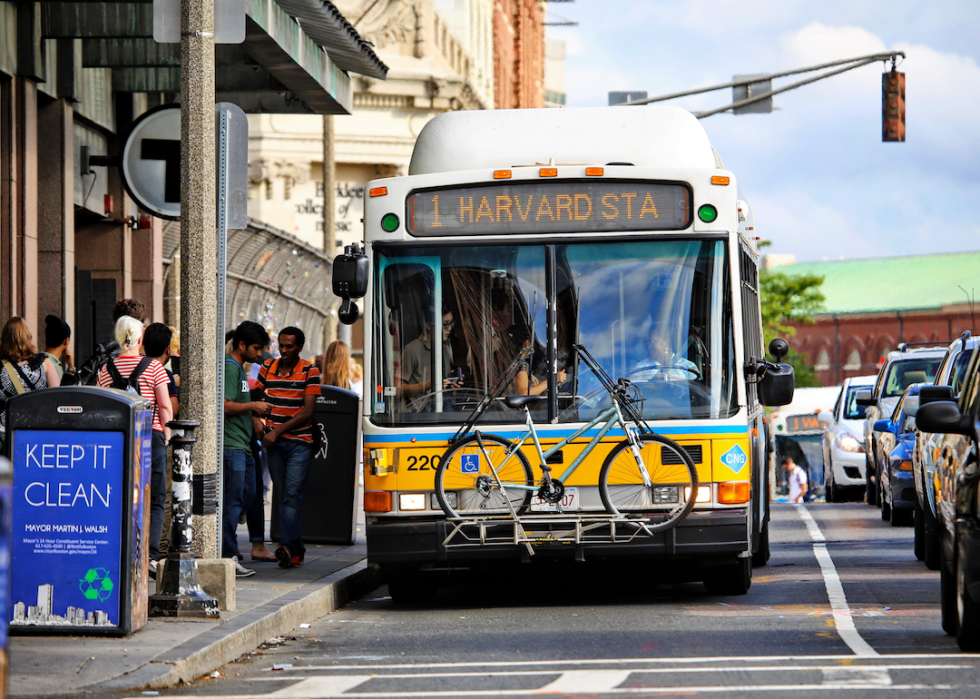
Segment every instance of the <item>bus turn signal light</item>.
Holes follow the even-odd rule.
[[[730,177],[724,176],[711,176],[711,184],[716,185],[726,185],[726,186],[730,184]]]
[[[587,167],[585,171],[586,176],[595,177],[600,177],[604,175],[604,168],[600,167]]]
[[[742,504],[748,502],[751,498],[751,487],[748,481],[736,482],[720,483],[718,487],[718,499],[720,504]]]
[[[391,493],[387,491],[364,491],[364,508],[365,512],[389,512],[392,510],[391,503]]]
[[[377,187],[369,189],[369,196],[373,198],[373,197],[386,196],[388,193],[387,187]]]
[[[494,170],[493,175],[494,179],[510,179],[512,176],[512,170]]]
[[[558,173],[557,168],[541,168],[539,171],[539,176],[544,177],[557,177]]]

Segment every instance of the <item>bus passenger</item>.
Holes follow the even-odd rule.
[[[514,380],[515,395],[541,395],[547,391],[548,386],[547,381],[543,381],[530,372],[530,362],[526,358],[519,368]],[[508,330],[508,335],[516,347],[527,348],[531,347],[531,334],[529,328],[522,324],[514,324]],[[559,370],[557,375],[559,384],[565,383],[567,376],[565,370]]]
[[[402,397],[411,412],[430,412],[434,409],[430,396],[421,400],[414,400],[432,393],[433,387],[431,378],[432,368],[432,353],[431,340],[434,330],[431,322],[427,322],[425,332],[405,346],[401,356],[401,387]],[[453,312],[444,308],[442,316],[442,354],[443,390],[459,387],[461,380],[458,376],[451,376],[453,364],[453,351],[449,338],[455,324]],[[446,400],[443,405],[443,410],[453,410]]]

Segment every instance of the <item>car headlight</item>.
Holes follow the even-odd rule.
[[[847,433],[840,433],[834,440],[836,446],[843,451],[857,453],[864,453],[865,451],[864,446],[853,436]]]

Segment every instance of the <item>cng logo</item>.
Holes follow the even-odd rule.
[[[722,463],[736,473],[738,473],[744,468],[747,463],[747,455],[740,445],[737,444],[721,455],[720,459]]]

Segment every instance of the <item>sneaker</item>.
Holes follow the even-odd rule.
[[[288,549],[283,546],[278,546],[275,551],[275,556],[279,562],[279,567],[287,569],[293,567],[292,558]]]
[[[303,565],[303,558],[298,555],[293,555],[290,561],[292,567],[299,567]]]
[[[157,574],[158,562],[150,559],[149,564],[148,572],[150,580],[157,580]]]
[[[232,559],[233,560],[236,574],[236,578],[241,578],[250,577],[256,574],[256,570],[248,569],[241,565],[237,556],[233,556]]]

